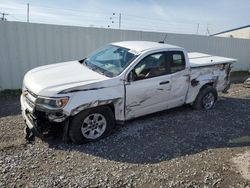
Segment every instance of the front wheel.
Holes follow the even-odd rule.
[[[214,87],[207,85],[209,86],[206,86],[201,90],[197,96],[195,101],[193,105],[193,108],[198,110],[202,109],[209,110],[213,108],[217,99],[218,94],[217,93],[216,89]]]
[[[99,107],[91,109],[81,112],[74,117],[73,116],[69,130],[69,135],[72,141],[77,144],[81,144],[86,142],[95,141],[96,141],[109,135],[112,131],[114,127],[115,123],[114,115],[112,111],[109,107],[103,106],[105,107]]]

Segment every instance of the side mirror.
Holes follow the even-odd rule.
[[[86,59],[87,58],[85,58],[81,60],[78,61],[82,64]]]
[[[129,82],[137,80],[134,78],[136,78],[136,74],[134,70],[132,70],[128,75],[127,81]]]

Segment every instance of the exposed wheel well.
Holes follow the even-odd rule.
[[[207,83],[200,88],[200,92],[202,90],[207,86],[212,86],[213,87],[214,86],[214,82],[209,82],[211,83]]]
[[[107,104],[106,106],[110,107],[110,108],[112,111],[115,117],[115,108],[113,103],[109,103],[111,104]],[[105,106],[105,105],[104,104],[104,106]]]

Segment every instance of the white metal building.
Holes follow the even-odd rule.
[[[218,33],[212,35],[210,36],[226,37],[235,38],[250,39],[250,25],[246,25],[248,26],[245,26],[229,30]]]
[[[77,60],[82,59],[95,50],[108,43],[120,41],[142,40],[145,41],[160,41],[165,38],[166,43],[183,47],[189,52],[198,52],[238,59],[237,63],[233,64],[233,71],[246,70],[250,69],[250,39],[243,39],[216,37],[210,37],[197,35],[177,34],[168,33],[166,38],[166,34],[167,33],[152,32],[121,30],[87,27],[66,26],[17,22],[0,22],[0,89],[14,89],[21,88],[24,74],[31,69],[35,67],[49,64],[73,60]]]

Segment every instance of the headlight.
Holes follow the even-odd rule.
[[[47,98],[39,97],[36,101],[36,106],[39,108],[51,110],[56,110],[61,109],[66,106],[69,100],[69,97],[55,98]]]

